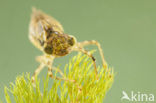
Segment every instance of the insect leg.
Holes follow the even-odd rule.
[[[35,70],[35,71],[32,77],[32,82],[34,85],[35,81],[35,78],[41,71],[44,67],[46,65],[42,62],[41,61],[39,67]],[[40,56],[37,58],[39,62],[40,61],[42,60],[43,56]]]
[[[63,75],[63,72],[59,69],[55,67],[52,66],[54,58],[55,57],[51,58],[51,60],[47,62],[47,65],[46,65],[48,68],[48,74],[50,78],[58,80],[62,80],[71,82],[75,82],[75,80],[71,80],[67,78]],[[52,70],[56,70],[55,71],[59,72],[62,77],[63,78],[53,76]]]
[[[98,74],[96,64],[95,59],[91,53],[83,48],[79,47],[74,50],[79,51],[85,54],[92,59],[93,63],[96,76],[97,80],[98,78]]]
[[[34,85],[35,81],[35,78],[47,64],[47,60],[45,56],[44,55],[42,56],[37,56],[36,59],[40,64],[39,66],[35,71],[32,77],[32,82],[35,88],[35,83]]]
[[[48,67],[48,73],[49,77],[53,79],[66,81],[71,82],[75,82],[75,80],[71,80],[67,78],[63,75],[63,72],[59,69],[55,67]],[[53,76],[52,74],[52,70],[56,70],[55,71],[59,72],[62,77],[63,78]]]
[[[99,51],[102,61],[104,69],[108,68],[107,67],[107,64],[104,58],[104,56],[103,51],[99,42],[94,40],[89,40],[91,41],[85,41],[78,43],[78,46],[83,47],[89,45],[96,45],[98,47]]]
[[[54,67],[53,67],[50,69],[49,67],[48,72],[52,72],[50,71],[53,70],[58,71],[63,78],[57,77],[52,76],[54,75],[50,75],[50,76],[52,79],[61,80],[74,83],[77,87],[79,90],[80,92],[82,89],[81,85],[80,87],[78,83],[75,82],[77,81],[69,79],[64,76],[62,71],[58,68]]]

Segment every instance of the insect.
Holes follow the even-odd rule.
[[[52,70],[56,70],[56,68],[52,66],[54,59],[60,57],[64,56],[72,52],[72,51],[76,51],[81,52],[85,54],[92,59],[92,60],[94,67],[96,76],[98,79],[98,73],[97,71],[95,59],[92,54],[88,51],[84,49],[85,46],[90,45],[96,45],[98,48],[102,59],[103,67],[107,69],[107,65],[105,61],[102,49],[100,45],[97,41],[93,40],[80,42],[77,42],[76,38],[74,36],[66,34],[63,29],[62,25],[56,20],[53,17],[49,16],[41,11],[34,8],[33,8],[32,12],[31,19],[29,27],[29,38],[33,45],[43,52],[43,54],[42,56],[38,56],[36,59],[40,64],[38,68],[35,71],[32,77],[32,81],[35,81],[35,76],[37,76],[46,65],[48,68],[48,75],[52,78],[60,79],[70,81],[62,75],[64,74],[59,70],[58,70],[61,75],[63,76],[62,78],[56,77],[53,76],[52,71]]]

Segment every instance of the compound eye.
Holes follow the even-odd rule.
[[[53,50],[53,47],[51,46],[46,46],[44,49],[45,53],[50,54],[52,54]]]
[[[75,44],[75,41],[73,37],[72,37],[68,39],[68,44],[72,46]]]

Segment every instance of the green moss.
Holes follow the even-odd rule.
[[[74,80],[76,80],[76,83],[68,82],[67,81],[51,80],[47,75],[47,78],[43,80],[43,83],[40,83],[40,80],[36,79],[36,88],[33,87],[30,77],[29,73],[25,74],[22,75],[17,77],[15,83],[11,83],[9,88],[5,87],[5,95],[7,103],[11,103],[15,101],[17,103],[101,103],[104,99],[105,96],[107,92],[110,88],[113,82],[114,76],[113,70],[110,68],[105,69],[101,67],[98,67],[98,70],[99,80],[96,79],[94,69],[92,65],[92,61],[86,56],[81,54],[77,54],[79,55],[73,57],[69,62],[69,63],[65,65],[64,71],[64,75],[68,78]],[[50,82],[53,81],[52,85],[50,89],[48,89],[48,83]],[[13,95],[14,99],[15,100],[11,100],[9,95]],[[40,85],[43,85],[44,88],[41,92]]]

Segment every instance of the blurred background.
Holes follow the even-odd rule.
[[[156,53],[156,1],[154,0],[89,0],[0,0],[0,97],[4,103],[5,100],[4,95],[4,85],[9,86],[9,83],[14,81],[17,75],[20,75],[24,72],[30,72],[31,76],[39,64],[35,61],[35,57],[43,54],[31,44],[28,38],[28,27],[30,19],[31,9],[33,7],[40,9],[50,15],[51,15],[61,22],[65,30],[65,32],[76,37],[78,41],[91,40],[96,40],[100,42],[104,51],[105,57],[109,65],[109,66],[113,67],[116,74],[114,83],[112,87],[109,92],[108,92],[104,101],[106,103],[121,103],[122,91],[130,92],[131,91],[145,93],[151,93],[156,95]],[[64,66],[73,55],[76,55],[76,53],[71,53],[70,55],[57,59],[53,62],[55,66],[60,65]],[[101,64],[100,57],[97,51],[94,55],[95,55],[98,64]],[[47,70],[48,69],[44,69],[42,73],[38,76],[42,78],[46,76]],[[86,49],[90,50],[96,48],[96,46],[91,46]]]

